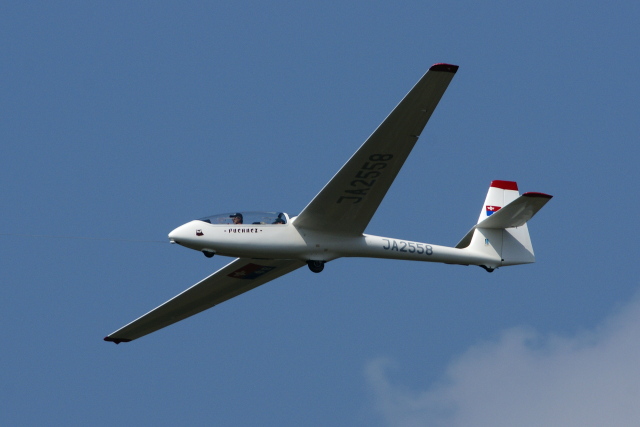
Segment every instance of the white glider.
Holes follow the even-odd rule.
[[[104,338],[117,344],[134,340],[212,307],[306,265],[315,273],[322,271],[325,263],[341,257],[366,257],[422,261],[479,266],[490,272],[501,266],[533,263],[535,259],[526,223],[553,197],[542,193],[519,193],[515,181],[492,181],[477,223],[455,247],[450,247],[363,234],[368,224],[405,161],[457,70],[459,66],[436,63],[419,81],[366,141],[298,216],[290,217],[285,213],[271,212],[237,212],[215,215],[186,223],[169,233],[170,242],[202,252],[207,256],[220,255],[237,258],[221,269],[163,304]]]

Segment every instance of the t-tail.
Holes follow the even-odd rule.
[[[489,265],[480,265],[485,269],[490,272],[499,267],[504,266],[533,263],[535,258],[527,223],[553,196],[541,193],[527,192],[520,196],[516,182],[496,180],[491,183],[477,223],[455,247],[491,256],[497,261]]]

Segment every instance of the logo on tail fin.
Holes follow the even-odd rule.
[[[486,208],[486,215],[489,216],[501,209],[501,207],[497,206],[491,206],[487,205]]]

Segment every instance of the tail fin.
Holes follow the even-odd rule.
[[[456,246],[456,248],[467,248],[493,257],[497,260],[495,265],[483,265],[482,267],[490,271],[500,266],[516,265],[536,262],[526,222],[532,218],[553,196],[541,193],[525,193],[520,196],[516,182],[494,180],[491,184],[477,223]]]

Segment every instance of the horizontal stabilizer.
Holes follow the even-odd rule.
[[[519,197],[515,200],[482,221],[476,225],[476,228],[481,228],[498,229],[516,227],[522,226],[534,216],[553,196],[541,193],[528,192]]]
[[[471,242],[474,232],[477,228],[488,229],[504,229],[523,226],[528,221],[550,200],[553,196],[542,193],[528,192],[520,196],[504,207],[498,210],[474,226],[463,238],[456,246],[456,248],[466,248]]]

